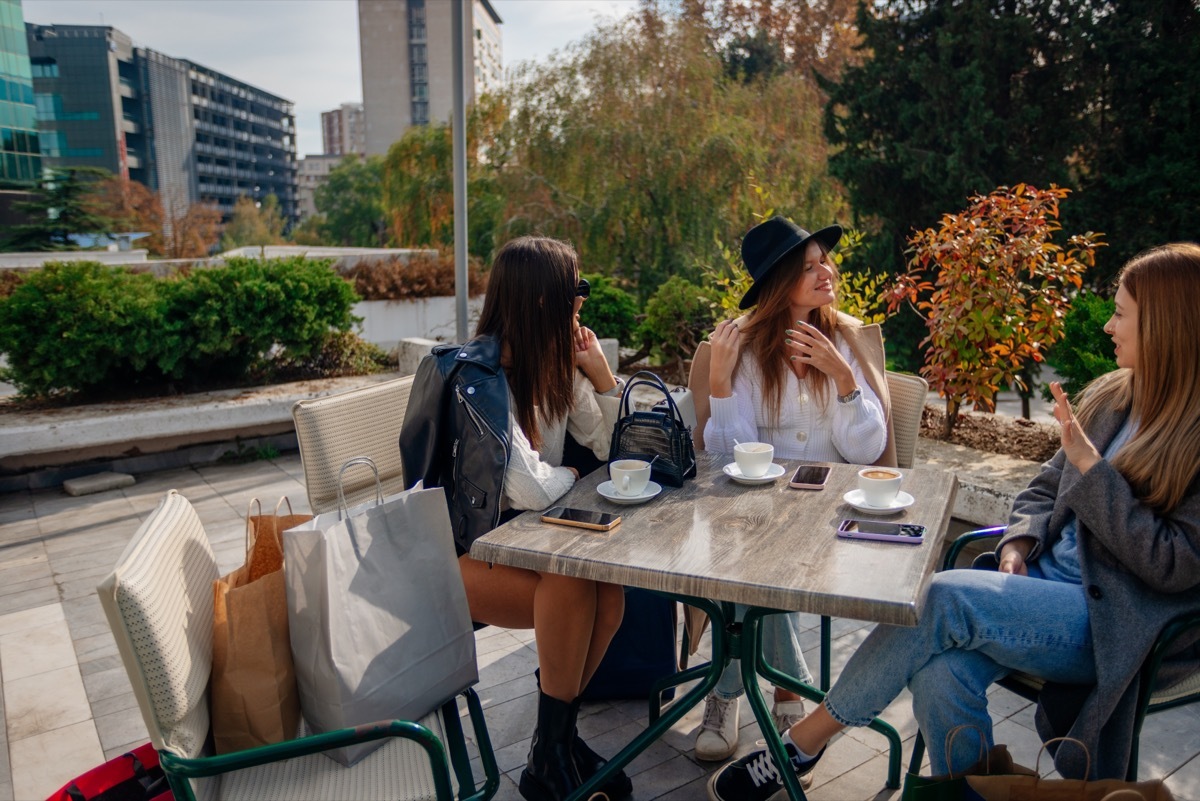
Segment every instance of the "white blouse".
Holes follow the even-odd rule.
[[[570,469],[561,466],[567,431],[582,445],[590,448],[598,459],[608,460],[612,432],[619,413],[620,393],[605,395],[596,392],[589,379],[577,370],[575,376],[572,410],[562,419],[550,424],[538,418],[543,447],[536,451],[521,428],[512,410],[514,403],[510,392],[511,455],[505,474],[503,508],[542,510],[548,508],[573,486],[575,479]]]
[[[809,380],[800,381],[792,370],[786,370],[778,424],[769,422],[762,386],[762,373],[756,359],[744,352],[733,382],[731,398],[710,398],[711,415],[704,429],[705,450],[732,454],[736,439],[743,442],[760,441],[773,444],[777,458],[841,463],[872,464],[878,459],[886,447],[887,430],[881,402],[866,380],[848,344],[840,334],[835,334],[835,345],[851,367],[861,395],[848,403],[838,403],[832,382],[826,382],[826,398],[818,398]]]

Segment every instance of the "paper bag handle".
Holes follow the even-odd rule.
[[[986,759],[986,769],[990,775],[990,752],[986,749],[984,733],[976,726],[972,724],[960,724],[949,731],[945,744],[945,757],[946,763],[949,768],[949,774],[951,778],[955,778],[952,758],[952,747],[955,739],[960,732],[966,730],[972,730],[978,735],[980,755],[978,761]]]
[[[251,534],[250,520],[253,515],[254,508],[257,504],[258,510],[258,515],[262,516],[262,506],[260,501],[257,497],[253,497],[249,503],[245,519],[245,543],[246,553],[249,554],[253,545],[250,538]]]
[[[285,504],[287,504],[288,516],[294,516],[294,512],[291,505],[289,497],[285,495],[280,497],[280,498],[276,505],[274,512],[275,516],[279,517],[280,507]]]
[[[382,488],[378,470],[372,459],[366,456],[358,456],[352,458],[343,464],[338,473],[338,495],[339,503],[338,512],[340,521],[348,508],[344,493],[343,480],[345,471],[352,466],[361,465],[369,466],[375,476],[376,490],[376,504],[383,504]]]
[[[1068,742],[1076,744],[1083,752],[1086,758],[1084,777],[1090,776],[1090,753],[1086,745],[1081,741],[1077,739],[1066,736],[1053,738],[1044,742],[1039,752],[1035,768],[1038,777],[1041,778],[1040,763],[1041,756],[1046,752],[1048,746],[1053,743]]]

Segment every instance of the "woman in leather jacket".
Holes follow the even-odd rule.
[[[597,668],[624,615],[623,587],[593,581],[480,562],[468,555],[471,543],[500,523],[507,514],[549,507],[580,478],[573,468],[561,466],[566,433],[606,460],[622,387],[612,373],[593,332],[578,325],[578,313],[590,287],[580,277],[577,256],[568,244],[544,237],[524,237],[507,243],[496,256],[475,338],[461,346],[440,346],[423,360],[416,375],[399,441],[406,484],[445,487],[462,575],[473,620],[510,628],[533,628],[539,660],[538,716],[527,765],[518,785],[523,797],[532,801],[560,801],[605,764],[579,737],[576,728],[580,694]],[[623,771],[600,789],[613,799],[630,795],[633,786]]]

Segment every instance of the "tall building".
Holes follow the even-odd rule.
[[[199,64],[132,45],[129,36],[110,26],[52,25],[27,24],[25,28],[33,72],[34,98],[46,162],[51,166],[98,166],[141,182],[159,193],[167,210],[200,202],[214,202],[225,216],[231,214],[235,200],[243,195],[258,199],[275,193],[285,219],[296,220],[296,151],[293,103]]]
[[[331,170],[339,164],[345,157],[343,155],[323,154],[321,155],[309,155],[299,160],[298,171],[298,205],[300,219],[305,219],[316,214],[315,197],[315,190],[326,181]]]
[[[24,32],[25,28],[20,0],[0,0],[0,188],[19,188],[33,186],[41,178],[42,162],[36,124],[31,65]]]
[[[453,108],[453,70],[451,26],[452,3],[432,0],[358,0],[361,57],[367,155],[382,154],[412,126],[450,120]],[[502,82],[501,20],[488,0],[473,0],[465,5],[467,34],[464,50],[466,76],[475,76],[467,82],[467,103]]]
[[[323,154],[341,156],[353,154],[362,156],[366,153],[363,103],[344,103],[337,109],[321,113],[323,148]]]

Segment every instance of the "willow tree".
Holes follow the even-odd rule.
[[[825,224],[845,213],[844,200],[826,170],[828,151],[821,129],[821,99],[811,76],[793,69],[747,81],[729,77],[711,27],[695,17],[662,15],[650,8],[603,26],[543,64],[524,65],[510,88],[511,115],[497,133],[496,150],[506,154],[507,168],[495,172],[504,206],[501,216],[504,236],[536,231],[573,239],[587,267],[619,277],[645,297],[672,274],[697,280],[702,266],[719,259],[719,245],[737,237],[752,224],[749,174],[772,189],[779,211],[813,225]]]

